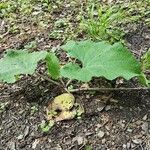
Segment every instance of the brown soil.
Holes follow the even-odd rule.
[[[75,119],[67,121],[58,122],[49,132],[43,133],[39,127],[42,120],[46,120],[45,109],[50,101],[56,96],[62,93],[62,89],[35,75],[29,77],[25,77],[20,81],[12,85],[0,85],[1,92],[0,96],[0,150],[28,150],[32,149],[39,150],[90,150],[90,146],[94,150],[149,150],[150,148],[150,91],[141,90],[137,91],[130,91],[126,92],[122,91],[117,92],[105,93],[80,92],[74,94],[76,100],[83,104],[86,113],[79,119]],[[150,31],[145,25],[137,26],[136,30],[132,30],[125,36],[128,46],[136,56],[138,59],[150,46]],[[18,41],[17,46],[11,45],[11,40],[15,41],[17,38],[10,37],[8,41],[3,46],[5,47],[0,47],[0,54],[8,47],[22,47],[32,39],[44,40],[38,43],[38,48],[43,50],[50,45],[51,46],[55,46],[62,43],[60,40],[49,39],[45,31],[44,34],[38,35],[36,34],[20,42]],[[127,86],[132,87],[136,86],[135,81],[131,81],[118,86]],[[99,82],[95,80],[90,84],[95,85]],[[33,106],[37,106],[37,110],[33,113]],[[60,57],[64,58],[62,53]]]

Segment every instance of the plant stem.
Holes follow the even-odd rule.
[[[71,93],[70,92],[67,88],[67,87],[62,78],[60,78],[60,82],[61,82],[64,89],[67,93]]]
[[[75,92],[84,91],[123,91],[136,90],[150,90],[150,88],[148,87],[139,87],[135,88],[83,88],[68,90],[73,93]]]
[[[66,87],[68,87],[68,86],[72,81],[73,80],[69,80],[66,84]]]
[[[51,79],[47,76],[41,74],[37,72],[36,73],[37,75],[46,80],[58,86],[62,86],[60,83]]]

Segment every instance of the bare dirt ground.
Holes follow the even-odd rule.
[[[0,84],[0,150],[28,150],[32,149],[39,150],[150,150],[150,91],[143,90],[123,92],[124,91],[102,93],[98,92],[80,92],[74,94],[76,101],[82,103],[85,109],[85,114],[79,119],[75,119],[67,121],[58,122],[50,131],[43,133],[39,127],[42,121],[46,119],[45,109],[49,101],[50,101],[56,96],[62,93],[62,89],[35,75],[31,76],[25,77],[22,80],[12,85]],[[53,47],[61,44],[65,41],[61,39],[53,39],[48,36],[47,31],[51,28],[51,24],[47,30],[41,31],[29,29],[25,34],[28,36],[23,36],[23,39],[20,38],[21,34],[9,34],[4,38],[0,46],[1,58],[4,51],[8,48],[21,48],[29,42],[33,40],[38,42],[36,49],[44,50],[48,47]],[[134,29],[130,28],[128,33],[124,37],[128,46],[138,59],[150,46],[150,30],[146,25],[139,23]],[[129,81],[117,86],[133,87],[137,86],[134,81]],[[93,85],[100,86],[102,81],[98,79],[94,79],[90,84]],[[59,54],[61,59],[65,59],[63,53]],[[57,16],[60,12],[55,12],[55,17]],[[68,9],[68,13],[70,13],[70,9]]]

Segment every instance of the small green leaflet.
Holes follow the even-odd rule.
[[[9,83],[14,83],[17,79],[17,77],[21,74],[33,74],[37,66],[37,64],[41,59],[45,59],[47,52],[39,51],[41,52],[34,52],[30,53],[26,50],[8,50],[4,57],[5,58],[0,59],[0,81],[6,82]]]
[[[150,70],[150,49],[143,55],[142,60],[142,67],[143,71]]]
[[[148,87],[150,86],[150,79],[149,81],[144,73],[142,74],[140,75],[142,76],[138,76],[138,79],[141,84]]]
[[[56,57],[54,53],[48,53],[46,57],[46,62],[47,64],[49,76],[50,74],[53,79],[58,79],[60,76],[60,67],[58,58]]]
[[[68,78],[73,79],[75,79],[86,82],[90,81],[93,77],[104,77],[107,79],[112,80],[118,77],[122,77],[128,80],[133,77],[138,76],[140,76],[142,71],[140,63],[138,62],[128,50],[128,49],[124,47],[121,43],[116,43],[113,45],[111,45],[105,42],[95,42],[88,40],[79,42],[71,41],[70,41],[65,45],[61,48],[68,52],[68,54],[72,57],[77,59],[81,61],[81,65],[74,63],[71,62],[67,64],[62,68],[61,69],[61,75]]]

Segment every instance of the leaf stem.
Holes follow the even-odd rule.
[[[72,81],[73,80],[68,80],[67,84],[66,82],[66,87],[70,86],[69,85]]]
[[[67,93],[71,93],[70,92],[67,88],[67,87],[62,78],[60,78],[60,82],[61,82],[64,89]]]
[[[36,73],[37,75],[46,80],[58,86],[62,86],[60,83],[51,79],[47,76],[41,74],[37,72]]]
[[[81,88],[69,90],[70,92],[75,93],[73,92],[87,91],[123,91],[136,90],[150,90],[150,87],[138,87],[136,88]]]

